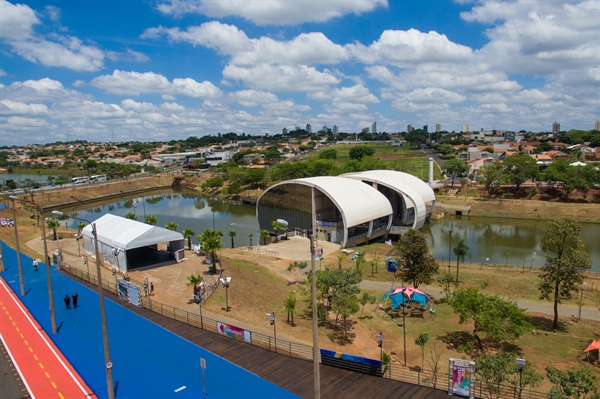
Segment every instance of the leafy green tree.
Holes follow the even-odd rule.
[[[468,172],[469,168],[466,162],[461,159],[453,158],[446,161],[443,166],[447,174],[451,175],[452,181],[452,186],[453,188],[455,177],[459,174]]]
[[[232,229],[228,233],[228,235],[231,239],[231,248],[235,248],[234,237],[236,237],[238,236],[237,231]]]
[[[470,247],[465,244],[463,239],[453,248],[453,251],[456,256],[457,260],[456,279],[456,283],[460,282],[459,281],[459,265],[462,260],[464,262],[466,256],[467,256],[471,257],[470,248]]]
[[[294,326],[294,312],[296,309],[296,305],[297,301],[296,297],[294,293],[289,293],[286,297],[284,301],[284,308],[287,312],[287,322],[290,323],[290,316],[291,318],[291,325]]]
[[[478,177],[478,181],[483,184],[488,196],[491,196],[497,192],[500,186],[504,183],[505,179],[504,171],[503,167],[499,164],[493,164],[486,166],[482,167],[479,171]]]
[[[266,183],[267,173],[266,169],[262,168],[249,168],[245,170],[245,177],[244,184],[250,184],[252,188],[256,187],[260,185],[264,185]]]
[[[191,250],[191,238],[196,234],[194,230],[191,228],[185,228],[182,233],[182,236],[183,234],[184,238],[187,238],[188,242],[188,250]]]
[[[515,302],[495,296],[486,295],[481,293],[475,288],[460,288],[455,290],[449,301],[450,305],[459,316],[459,323],[462,324],[469,322],[474,322],[474,328],[473,334],[478,344],[479,350],[484,350],[479,333],[482,332],[486,334],[486,337],[494,342],[498,342],[508,339],[515,339],[523,335],[526,329],[530,328],[529,317]]]
[[[212,229],[206,229],[202,234],[197,237],[198,241],[202,243],[202,248],[211,255],[212,267],[213,274],[216,273],[216,251],[220,250],[223,244],[221,240],[223,236],[223,231],[216,231]]]
[[[56,219],[52,218],[48,218],[47,221],[47,228],[53,230],[53,239],[55,242],[58,238],[58,236],[57,229],[59,225]]]
[[[420,347],[421,347],[422,351],[422,364],[421,368],[425,367],[424,366],[424,348],[427,343],[428,342],[430,337],[428,332],[426,331],[425,331],[421,333],[415,338],[415,344]]]
[[[583,365],[577,368],[570,367],[565,371],[557,369],[555,366],[551,365],[546,368],[547,377],[554,386],[550,389],[550,394],[552,398],[561,399],[584,399],[588,398],[593,399],[600,399],[598,391],[598,385],[597,378],[594,374],[592,367]]]
[[[337,255],[338,265],[338,269],[341,270],[342,268],[342,261],[346,259],[347,257],[347,255],[345,253],[341,252]]]
[[[585,247],[580,238],[580,227],[571,217],[550,221],[547,226],[546,231],[541,241],[541,249],[547,254],[545,264],[539,275],[538,288],[540,292],[540,299],[550,300],[554,301],[554,314],[553,329],[558,328],[558,306],[562,301],[569,300],[581,285],[584,279],[583,272],[591,267],[591,263],[586,252]]]
[[[348,339],[348,333],[349,327],[348,318],[359,311],[360,307],[357,297],[353,294],[344,293],[334,297],[331,303],[332,309],[336,315],[336,323],[339,316],[343,317],[342,318],[343,324],[342,326],[344,334],[345,339]]]
[[[91,170],[95,170],[97,169],[98,165],[97,161],[90,159],[88,159],[85,165],[86,169]]]
[[[213,189],[222,187],[224,184],[224,179],[220,177],[210,177],[206,182],[202,184],[201,188],[204,189]]]
[[[366,262],[365,256],[366,258],[366,252],[364,251],[362,252],[360,252],[355,255],[354,259],[356,266],[356,271],[362,273],[362,264]]]
[[[365,305],[368,304],[373,304],[377,301],[377,297],[366,292],[363,292],[363,294],[360,298],[359,301],[362,307],[361,309],[361,313],[360,317],[362,318],[363,313]]]
[[[402,234],[398,242],[394,244],[394,255],[401,257],[399,263],[400,269],[404,271],[404,281],[411,281],[416,289],[421,284],[431,284],[434,280],[434,276],[438,273],[439,265],[430,253],[426,237],[424,234],[414,229],[409,229],[406,233]]]
[[[267,245],[267,239],[271,238],[270,237],[270,234],[268,230],[263,230],[265,229],[261,230],[260,231],[260,236],[263,240],[263,245]]]
[[[193,295],[197,295],[197,285],[201,283],[203,281],[203,277],[202,276],[198,274],[198,275],[193,274],[187,277],[188,281],[185,286],[192,286],[193,288]]]
[[[156,216],[154,215],[147,215],[145,219],[144,223],[151,225],[156,225],[158,222],[158,220]]]
[[[375,151],[376,150],[372,147],[364,145],[356,145],[351,148],[349,152],[350,159],[360,161],[365,156],[370,156],[374,155]]]
[[[287,268],[287,271],[295,271],[297,275],[298,280],[300,276],[300,271],[301,271],[307,267],[307,262],[303,262],[295,261],[291,263],[290,262]]]
[[[505,174],[509,183],[516,185],[516,189],[519,190],[521,184],[528,180],[537,178],[540,174],[539,166],[536,163],[535,159],[528,155],[523,154],[523,155],[508,156],[502,163]]]
[[[169,221],[165,226],[166,229],[173,231],[177,231],[178,227],[178,224],[172,221]]]
[[[242,189],[239,183],[238,182],[234,182],[230,184],[227,189],[227,193],[231,195],[236,195],[240,193],[241,193]]]
[[[250,245],[248,246],[252,247],[252,239],[254,235],[253,233],[248,233],[247,236],[248,236]]]
[[[282,226],[279,222],[275,221],[272,221],[271,225],[273,230],[274,230],[275,234],[276,242],[278,242],[278,232],[282,227]]]
[[[331,148],[323,150],[319,154],[319,159],[330,159],[335,160],[337,157],[337,152],[335,149]]]
[[[485,386],[489,396],[492,398],[502,398],[502,386],[508,384],[518,389],[521,375],[516,360],[517,354],[501,351],[495,354],[481,354],[475,358],[477,366],[477,374],[478,378]],[[523,368],[521,381],[522,387],[533,387],[538,386],[543,377],[537,372],[533,363],[527,362]]]

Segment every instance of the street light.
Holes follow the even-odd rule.
[[[21,257],[19,242],[17,223],[16,214],[16,206],[15,202],[18,198],[15,196],[9,196],[13,203],[13,221],[15,233],[16,249],[17,254],[18,270],[20,286],[21,296],[25,296],[24,278],[23,275]]]
[[[60,246],[59,222],[58,217],[55,217],[55,225],[57,242],[58,262],[59,269],[63,270],[62,269],[62,254]],[[53,211],[53,213],[57,216],[59,215]]]
[[[453,232],[452,227],[449,231],[449,247],[448,264],[448,273],[450,272],[451,262],[451,253],[452,235]]]
[[[526,360],[521,358],[516,358],[516,362],[519,368],[520,377],[519,384],[519,393],[518,398],[521,399],[522,395],[522,382],[523,368],[524,368],[526,364]]]
[[[381,331],[380,333],[376,335],[376,338],[378,342],[378,346],[380,349],[380,358],[383,362],[383,336]]]
[[[42,225],[42,231],[44,247],[44,252],[46,268],[47,278],[48,293],[50,314],[51,318],[51,326],[53,334],[57,334],[57,328],[55,310],[54,304],[52,283],[51,276],[50,272],[51,272],[47,246],[47,239],[45,227],[46,222],[41,205],[32,202],[26,201],[29,203],[37,207],[38,208],[39,216],[42,220],[41,227]]]
[[[226,290],[226,312],[229,312],[228,299],[228,289],[230,285],[231,279],[231,277],[227,277],[224,279],[221,277],[219,280]]]
[[[290,227],[295,230],[293,231],[306,233],[309,238],[310,244],[310,252],[311,268],[312,282],[311,289],[313,332],[313,355],[314,389],[314,399],[320,399],[320,381],[319,358],[318,333],[317,311],[316,288],[316,273],[314,253],[313,235],[306,231],[294,227]],[[281,225],[285,227],[289,227],[289,223],[286,220],[280,219],[275,220]]]
[[[276,312],[271,312],[273,313],[266,313],[270,321],[270,325],[274,326],[273,327],[274,333],[274,344],[275,352],[277,352],[276,332],[275,313]]]
[[[99,299],[101,317],[102,331],[104,351],[105,369],[107,384],[108,399],[115,399],[112,371],[113,364],[110,358],[110,350],[107,325],[101,274],[101,267],[99,254],[98,239],[96,224],[88,220],[71,216],[71,218],[85,222],[86,222],[91,226],[94,239],[96,262],[97,284]],[[55,210],[51,212],[56,215],[63,216],[65,213]]]

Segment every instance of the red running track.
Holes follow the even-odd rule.
[[[0,336],[27,390],[32,398],[57,398],[61,399],[82,398],[96,398],[96,396],[50,339],[19,299],[0,276]]]

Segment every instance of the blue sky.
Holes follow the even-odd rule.
[[[403,132],[408,124],[418,127],[440,123],[444,130],[459,131],[464,123],[472,130],[486,129],[550,131],[552,122],[558,121],[563,129],[592,129],[600,113],[600,1],[465,0],[445,1],[355,0],[351,1],[229,0],[64,1],[32,0],[19,2],[0,0],[0,146],[82,139],[90,141],[166,140],[220,133],[273,134],[309,123],[315,128],[337,125],[340,132],[355,132],[376,122],[378,131]]]

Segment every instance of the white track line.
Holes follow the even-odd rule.
[[[35,396],[29,386],[24,375],[21,371],[17,363],[8,346],[1,333],[0,334],[0,341],[1,339],[4,344],[4,348],[5,347],[11,359],[25,386],[30,396],[34,399],[35,399]]]
[[[21,310],[26,317],[39,335],[61,364],[84,394],[86,396],[90,396],[94,393],[88,393],[78,380],[73,374],[68,366],[63,362],[62,358],[58,355],[54,349],[53,345],[48,342],[46,338],[40,331],[36,325],[30,317],[28,312],[24,310],[19,302],[13,295],[6,285],[3,279],[0,279],[0,283],[5,289],[11,298],[15,303]]]

